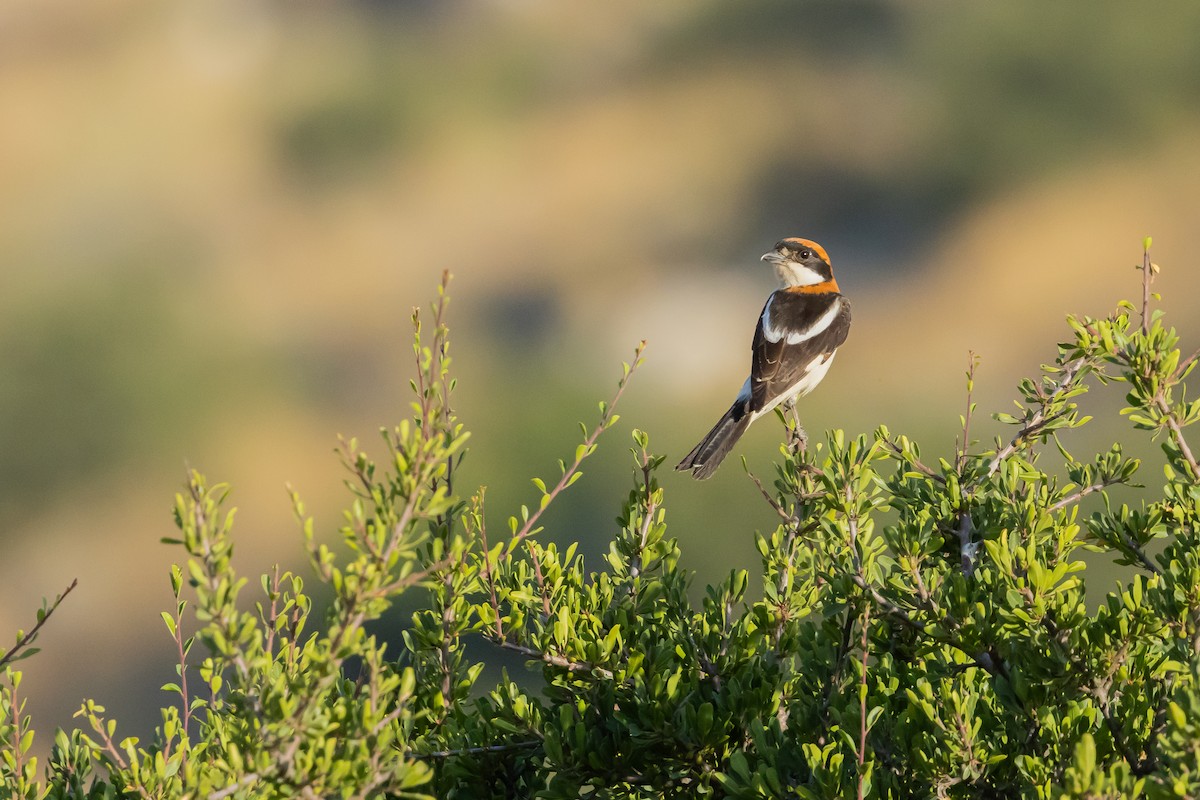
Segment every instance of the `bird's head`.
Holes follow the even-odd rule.
[[[798,238],[787,238],[778,242],[772,251],[762,256],[762,260],[772,265],[784,287],[804,287],[833,282],[833,274],[828,255],[822,246],[810,240]],[[836,292],[836,283],[833,288]]]

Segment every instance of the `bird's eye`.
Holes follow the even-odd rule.
[[[798,251],[798,256],[800,260],[808,260],[812,256],[812,252],[807,249],[802,249]]]

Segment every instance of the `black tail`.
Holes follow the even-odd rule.
[[[699,443],[675,468],[680,471],[691,471],[696,479],[702,480],[710,477],[743,434],[750,424],[751,416],[747,414],[743,402],[737,401],[725,414]]]

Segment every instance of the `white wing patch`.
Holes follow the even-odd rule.
[[[794,393],[789,396],[802,397],[812,391],[823,379],[828,371],[836,353],[830,353],[826,357],[817,359],[810,363],[804,374],[794,387]]]
[[[760,321],[764,338],[768,341],[774,343],[778,342],[783,335],[783,332],[773,327],[770,317],[770,310],[771,304],[767,303],[763,311]]]
[[[841,298],[836,298],[825,313],[808,328],[800,330],[790,329],[775,326],[770,314],[771,303],[764,310],[761,319],[763,335],[766,340],[773,343],[779,342],[782,337],[788,345],[796,345],[813,338],[822,333],[831,326],[841,311],[842,303]]]

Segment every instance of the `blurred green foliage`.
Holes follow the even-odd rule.
[[[113,469],[178,427],[196,423],[203,401],[190,390],[187,359],[179,358],[189,346],[162,280],[150,272],[111,282],[89,282],[60,297],[53,311],[43,308],[23,309],[6,319],[0,341],[0,358],[5,374],[0,384],[0,440],[5,443],[0,461],[0,520],[12,521],[15,515],[38,507],[59,490],[89,475]]]
[[[1110,148],[1146,143],[1192,118],[1200,95],[1200,14],[1190,2],[1141,7],[1107,1],[1081,11],[1031,2],[988,5],[937,3],[908,7],[885,2],[792,3],[760,0],[731,7],[714,1],[670,8],[659,16],[617,10],[613,30],[550,14],[543,22],[450,5],[358,3],[327,10],[289,8],[273,21],[298,52],[268,70],[254,102],[267,110],[260,146],[281,177],[275,194],[253,200],[281,207],[298,185],[317,202],[346,192],[425,165],[446,141],[491,141],[502,155],[517,135],[555,135],[556,122],[594,104],[662,98],[692,81],[711,86],[715,136],[733,91],[717,79],[732,68],[779,97],[764,111],[780,134],[733,158],[746,177],[736,212],[679,235],[666,222],[621,232],[636,239],[626,251],[676,254],[679,260],[717,266],[797,225],[867,252],[887,252],[887,265],[917,252],[971,200],[1054,169],[1061,170]],[[118,243],[143,234],[145,210],[102,183],[54,202],[61,209],[43,234],[31,233],[12,215],[13,240],[34,236],[33,251],[69,260],[69,275],[98,275],[45,283],[22,249],[5,249],[4,258],[29,286],[14,281],[0,347],[0,511],[10,519],[36,513],[54,481],[66,489],[112,469],[138,442],[170,429],[198,436],[217,387],[184,385],[175,366],[210,348],[194,324],[195,288],[180,280],[179,252],[154,253],[163,269],[136,271],[111,266],[104,246],[63,247],[64,233]],[[253,340],[249,321],[224,346],[258,348],[258,364],[312,371],[320,381],[320,359],[286,361],[288,349]],[[895,142],[885,157],[823,143],[818,131],[845,112],[835,135],[842,144],[879,129]],[[189,235],[209,236],[194,208],[141,187],[138,201],[156,210],[177,208]],[[78,230],[79,217],[104,212],[104,235]],[[567,281],[553,252],[539,256],[550,281]],[[303,406],[307,393],[281,391],[270,402]],[[727,162],[691,164],[693,173],[730,169]],[[204,169],[179,158],[170,166],[181,174]],[[504,271],[515,258],[507,255],[480,269]],[[501,347],[497,355],[509,367],[523,356]],[[454,228],[467,237],[474,221],[454,219]],[[692,145],[685,130],[675,139],[684,151]],[[569,425],[569,415],[558,411],[551,422]],[[501,307],[493,313],[517,317],[521,312]],[[540,375],[554,392],[554,372]],[[171,185],[180,175],[155,176]],[[469,171],[463,180],[489,180]]]

